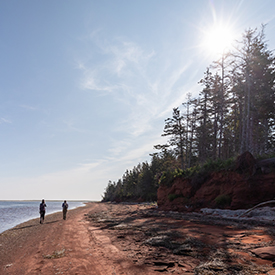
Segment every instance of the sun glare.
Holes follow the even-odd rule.
[[[234,39],[234,34],[232,30],[226,27],[218,26],[217,26],[207,31],[205,31],[204,36],[203,48],[208,52],[211,54],[221,54],[225,51],[229,51],[232,46]]]

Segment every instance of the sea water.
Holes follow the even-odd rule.
[[[40,217],[39,210],[39,206],[42,201],[0,201],[0,234],[6,230],[12,228],[17,225],[21,223],[25,222],[31,219],[38,218]],[[56,212],[62,211],[62,205],[63,201],[45,201],[46,205],[47,205],[46,210],[46,215]],[[84,205],[84,202],[78,201],[66,201],[69,205],[69,210]]]

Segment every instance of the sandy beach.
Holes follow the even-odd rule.
[[[47,215],[43,225],[39,224],[39,219],[30,220],[0,234],[0,274],[74,274],[100,274],[104,275],[119,274],[247,274],[275,274],[274,263],[275,259],[274,244],[274,228],[269,224],[241,223],[218,218],[213,219],[194,214],[170,213],[157,210],[155,206],[147,204],[123,204],[89,203],[85,206],[70,210],[66,221],[62,220],[62,212]]]

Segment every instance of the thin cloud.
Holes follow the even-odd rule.
[[[63,125],[65,125],[65,128],[63,128],[63,131],[67,132],[70,131],[68,132],[73,132],[86,133],[87,131],[80,128],[76,126],[75,127],[76,123],[74,121],[70,120],[63,120]]]
[[[169,86],[171,91],[172,90],[176,83],[182,78],[184,73],[189,69],[192,63],[192,61],[190,61],[186,64],[182,66],[184,67],[178,68],[172,72],[172,73],[169,78],[169,81],[168,88]]]
[[[154,136],[150,136],[146,137],[146,142],[142,142],[137,145],[132,143],[131,147],[128,145],[124,147],[120,146],[124,144],[120,142],[113,144],[113,148],[119,148],[121,149],[115,153],[117,154],[112,156],[114,157],[109,157],[109,160],[113,162],[115,159],[117,163],[133,163],[137,164],[137,162],[144,161],[146,157],[147,159],[149,155],[149,154],[153,152],[153,147],[159,140]]]
[[[32,110],[37,110],[37,107],[35,107],[27,105],[20,105],[20,107],[24,109],[34,111]]]
[[[128,149],[131,144],[128,140],[124,139],[122,140],[117,140],[119,141],[114,140],[111,142],[111,146],[109,150],[108,150],[111,156],[114,157],[120,156],[123,153]]]
[[[116,44],[110,45],[103,49],[105,53],[111,56],[112,60],[110,63],[111,64],[110,69],[112,71],[120,77],[125,74],[129,73],[129,67],[132,66],[136,69],[140,70],[148,60],[152,57],[152,53],[147,54],[136,44],[132,42],[126,41],[121,40],[123,39],[117,39]]]
[[[116,125],[116,131],[122,132],[126,132],[124,133],[127,134],[132,138],[136,138],[149,131],[152,129],[152,125],[154,118],[150,114],[146,108],[142,111],[138,110],[138,108],[135,108],[135,110],[132,110],[127,117],[126,117],[118,122],[120,123]]]
[[[83,71],[83,77],[81,81],[80,85],[83,90],[93,91],[100,92],[99,96],[100,95],[104,95],[112,92],[120,88],[117,84],[110,85],[107,81],[103,82],[102,73],[97,69],[92,69],[88,68],[83,64],[82,63],[80,67],[79,65],[79,69]]]
[[[155,128],[155,119],[165,118],[171,114],[173,108],[181,105],[190,89],[184,82],[185,73],[193,65],[193,61],[183,61],[176,57],[163,55],[159,56],[156,50],[149,50],[144,49],[136,43],[124,40],[121,38],[106,41],[106,39],[99,40],[96,33],[90,41],[94,46],[96,45],[103,56],[101,64],[94,63],[90,60],[85,62],[79,62],[78,68],[82,71],[83,75],[81,87],[88,91],[96,91],[103,96],[112,96],[115,100],[120,102],[120,106],[126,110],[127,114],[124,118],[117,121],[112,131],[115,131],[124,133],[124,137],[121,142],[109,148],[110,153],[116,156],[121,155],[126,152],[132,151],[132,143],[129,139],[137,139],[144,135],[148,135]],[[149,140],[143,140],[145,148]],[[161,135],[163,125],[161,125],[159,135]],[[143,149],[143,144],[138,145]],[[197,80],[193,81],[196,85]],[[152,149],[153,145],[148,146]]]
[[[2,117],[0,119],[0,124],[6,123],[10,124],[13,122],[10,120],[6,119]]]

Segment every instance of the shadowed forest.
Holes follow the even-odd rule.
[[[238,155],[248,151],[257,158],[266,158],[274,156],[275,135],[274,123],[275,95],[274,90],[275,68],[275,61],[273,50],[268,49],[267,41],[265,35],[265,26],[258,29],[249,29],[243,32],[241,41],[236,41],[232,50],[223,53],[219,60],[212,62],[206,70],[202,78],[197,84],[201,87],[198,98],[193,98],[191,94],[187,94],[186,101],[180,106],[173,108],[171,116],[164,121],[163,135],[165,142],[154,146],[158,153],[152,153],[150,163],[146,162],[140,163],[131,170],[127,170],[117,182],[109,181],[103,196],[103,201],[155,201],[157,197],[157,190],[160,184],[170,182],[177,176],[191,177],[206,170],[218,171],[230,167]]]

